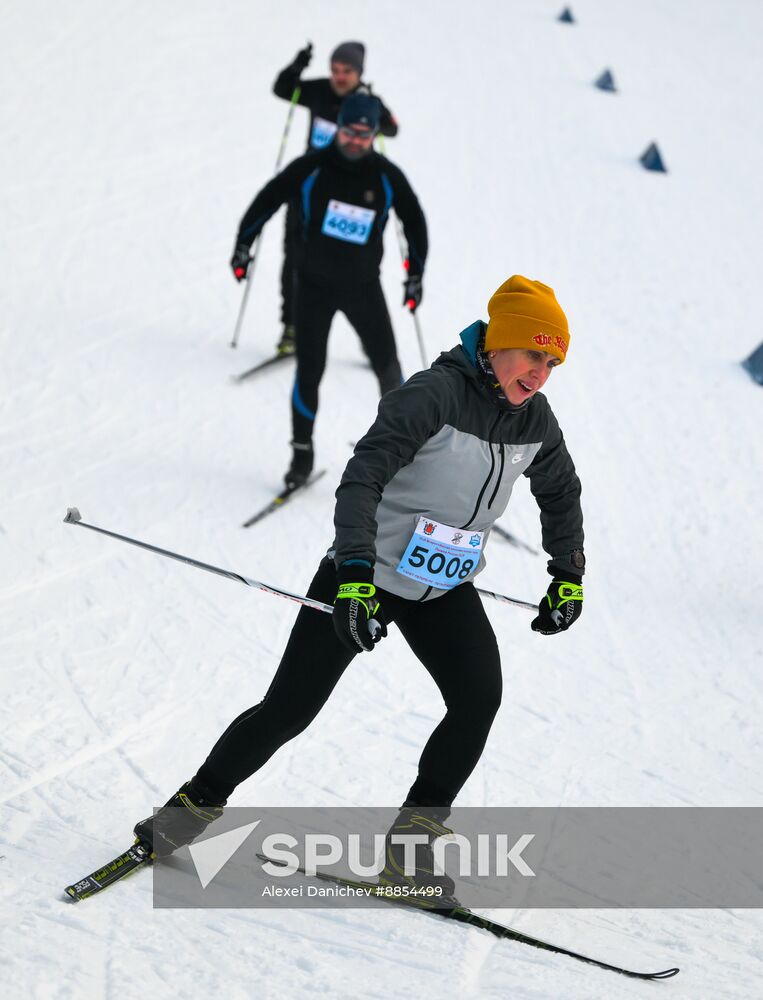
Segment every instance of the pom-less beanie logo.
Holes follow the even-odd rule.
[[[531,339],[540,347],[545,347],[554,344],[562,353],[566,354],[568,346],[568,343],[564,341],[562,337],[558,336],[552,337],[551,335],[544,333],[539,333]]]

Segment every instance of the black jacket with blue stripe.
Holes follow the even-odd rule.
[[[237,242],[249,247],[267,222],[283,203],[293,199],[299,215],[301,236],[296,255],[297,269],[312,279],[330,285],[368,282],[378,276],[383,250],[383,234],[390,210],[394,208],[403,225],[409,250],[410,274],[423,274],[428,247],[427,226],[419,201],[402,171],[385,157],[373,151],[359,160],[347,160],[333,144],[325,149],[300,156],[266,184],[256,196],[241,221]],[[362,221],[349,232],[341,217],[350,218],[354,214]],[[331,202],[339,202],[346,207],[337,209]]]
[[[553,576],[582,575],[582,566],[576,557],[584,543],[580,482],[556,419],[544,395],[539,392],[520,407],[506,410],[479,379],[474,357],[486,325],[479,320],[462,332],[460,345],[440,357],[428,370],[417,373],[404,385],[383,395],[375,422],[357,445],[336,493],[335,540],[329,554],[337,563],[364,562],[373,566],[376,586],[410,600],[430,600],[444,593],[399,573],[397,568],[421,516],[464,531],[482,531],[487,545],[493,524],[504,513],[516,481],[524,474],[539,506],[543,545],[549,556],[548,569]],[[466,579],[474,578],[485,566],[484,547],[481,557]]]

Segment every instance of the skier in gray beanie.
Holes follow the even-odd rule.
[[[371,92],[371,85],[362,80],[365,52],[364,44],[357,41],[345,41],[336,46],[330,57],[330,76],[303,80],[301,75],[311,62],[313,53],[312,44],[308,43],[278,75],[272,89],[276,96],[287,101],[292,101],[308,110],[310,116],[307,141],[308,149],[316,150],[327,147],[334,141],[340,107],[345,97],[352,94]],[[296,287],[295,280],[296,260],[301,239],[298,198],[288,204],[284,240],[284,260],[281,277],[283,330],[275,351],[282,356],[294,354],[296,341],[295,309]],[[378,133],[389,138],[395,136],[398,130],[397,120],[382,101],[379,110]]]
[[[331,63],[340,63],[348,65],[355,69],[358,74],[362,76],[364,65],[365,47],[362,43],[355,41],[348,41],[340,44],[335,48],[331,56]]]

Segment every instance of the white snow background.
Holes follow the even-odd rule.
[[[557,639],[536,636],[524,611],[489,604],[503,656],[506,695],[483,758],[458,800],[460,805],[761,806],[761,392],[737,363],[761,342],[761,39],[763,8],[756,0],[576,0],[576,25],[558,23],[558,0],[311,2],[5,2],[0,6],[0,163],[2,313],[0,522],[2,635],[0,916],[4,995],[10,997],[393,997],[632,998],[751,998],[763,995],[759,911],[496,911],[492,915],[530,933],[632,968],[682,967],[669,984],[640,983],[406,910],[153,911],[148,873],[75,907],[62,899],[62,889],[130,844],[132,826],[192,774],[229,720],[262,697],[279,659],[297,606],[62,524],[67,505],[79,505],[84,519],[294,590],[304,590],[332,535],[332,496],[350,449],[376,413],[376,383],[345,320],[335,321],[316,434],[319,464],[330,471],[311,492],[249,532],[239,524],[277,490],[288,461],[290,370],[234,386],[228,376],[267,356],[277,337],[282,217],[268,224],[239,350],[228,348],[241,292],[227,268],[238,221],[273,166],[288,106],[269,91],[276,74],[310,38],[317,54],[306,76],[323,74],[335,43],[357,37],[368,45],[367,75],[402,123],[387,153],[405,170],[423,202],[432,235],[421,318],[430,357],[452,346],[504,278],[516,271],[552,284],[571,321],[570,358],[545,387],[583,479],[588,565],[585,612],[573,631]],[[233,805],[395,805],[411,784],[420,748],[441,715],[440,696],[396,633],[370,657],[358,657],[318,720],[235,793]],[[537,601],[548,583],[544,561],[492,538],[481,585]],[[419,367],[413,326],[402,308],[398,248],[390,225],[383,274],[405,372]],[[537,544],[538,513],[524,483],[503,523]],[[647,173],[636,158],[656,138],[670,173]],[[287,157],[302,153],[307,114],[296,112]],[[591,82],[610,66],[621,92],[602,93]]]

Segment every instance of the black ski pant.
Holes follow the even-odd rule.
[[[284,254],[281,275],[281,294],[282,298],[281,317],[283,325],[295,325],[296,252],[297,245],[300,238],[300,222],[297,202],[292,200],[287,203],[285,222],[283,250]]]
[[[381,394],[402,384],[402,374],[397,355],[393,331],[383,292],[378,276],[368,282],[356,283],[349,279],[341,286],[319,284],[300,272],[297,277],[296,296],[296,343],[297,369],[292,396],[292,417],[294,442],[309,443],[312,439],[313,427],[317,412],[319,386],[325,369],[328,339],[331,323],[336,312],[342,311],[358,334],[378,381]]]
[[[381,590],[376,591],[387,622],[394,622],[437,685],[445,703],[446,714],[428,739],[419,762],[418,774],[406,798],[406,805],[449,807],[479,761],[501,699],[502,683],[499,653],[495,636],[474,586],[468,582],[429,602],[409,601]],[[236,786],[262,767],[279,747],[302,732],[318,714],[355,654],[346,649],[335,633],[330,615],[304,607],[299,612],[279,666],[263,700],[237,717],[218,740],[195,778],[218,802],[227,799]],[[334,562],[323,560],[308,590],[308,596],[332,604],[338,587]],[[390,687],[401,681],[385,658],[383,639],[368,663],[364,653],[361,669],[388,670]]]

